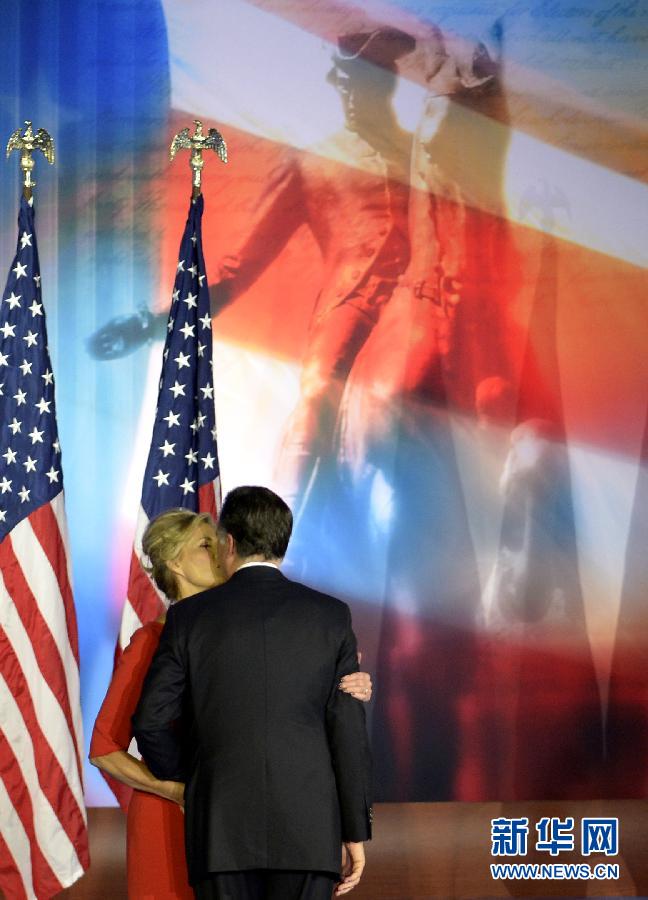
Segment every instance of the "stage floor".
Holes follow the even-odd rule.
[[[467,898],[531,897],[535,898],[648,897],[648,801],[593,801],[572,803],[466,804],[449,803],[377,804],[375,811],[375,838],[367,847],[367,867],[361,885],[349,895],[354,900],[428,900],[432,898]],[[583,859],[579,853],[561,852],[557,857],[531,850],[527,857],[510,860],[514,862],[590,862],[619,862],[619,879],[614,881],[493,881],[488,864],[507,860],[490,856],[490,819],[501,817],[527,816],[532,824],[544,816],[574,817],[577,827],[582,816],[619,817],[619,856],[607,857],[600,854]],[[119,809],[89,809],[92,867],[76,885],[59,895],[66,900],[120,900],[127,897],[125,878],[125,820]]]

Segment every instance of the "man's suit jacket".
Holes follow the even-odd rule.
[[[260,868],[340,872],[341,840],[362,841],[371,835],[370,757],[363,704],[337,689],[340,678],[358,668],[356,645],[348,607],[340,601],[292,581],[274,567],[254,566],[238,570],[227,583],[171,606],[133,721],[139,749],[156,777],[186,781],[186,848],[191,882],[211,872]]]

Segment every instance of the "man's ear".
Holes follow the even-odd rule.
[[[227,557],[233,557],[237,555],[236,542],[231,534],[227,533],[226,535],[227,539]]]

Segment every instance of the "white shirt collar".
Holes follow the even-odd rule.
[[[243,564],[235,571],[239,571],[245,568],[255,566],[260,566],[271,567],[279,570],[279,566],[277,564],[270,562],[253,561]]]

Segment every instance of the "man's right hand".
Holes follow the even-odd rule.
[[[361,878],[365,864],[364,842],[345,842],[342,846],[343,859],[342,868],[342,877],[335,890],[334,896],[340,896],[347,893],[357,886]]]

